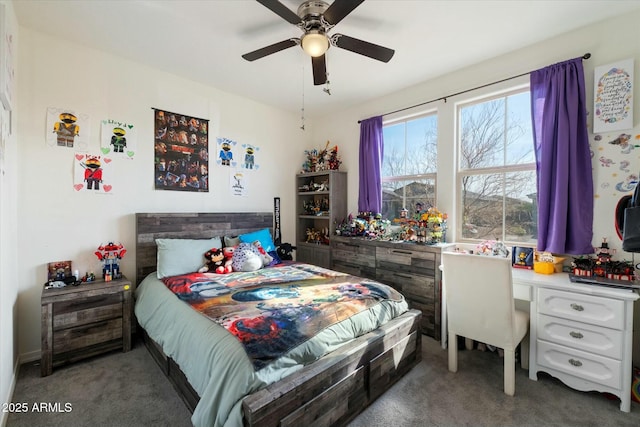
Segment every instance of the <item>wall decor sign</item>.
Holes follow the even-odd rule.
[[[634,63],[633,59],[628,59],[619,62],[596,67],[594,71],[594,115],[593,132],[596,133],[633,128],[633,93]]]
[[[155,190],[167,190],[197,192],[209,192],[208,179],[209,158],[208,149],[208,136],[209,120],[201,119],[154,108],[155,132],[155,167]]]
[[[2,38],[0,41],[0,99],[6,111],[12,111],[13,95],[15,72],[13,64],[14,58],[13,36],[8,29],[5,14],[5,6],[3,3],[0,7],[0,37]]]

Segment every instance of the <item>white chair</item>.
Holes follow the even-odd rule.
[[[523,340],[528,335],[529,313],[515,309],[512,288],[511,260],[506,258],[447,252],[442,253],[443,284],[446,292],[446,301],[448,320],[448,365],[451,372],[457,372],[457,336],[461,336],[504,349],[504,393],[513,397],[515,391],[515,349],[521,343],[521,353],[524,368],[528,368],[528,338]]]

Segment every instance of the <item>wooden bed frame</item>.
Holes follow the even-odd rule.
[[[352,420],[371,403],[421,360],[420,311],[412,310],[377,329],[352,341],[288,377],[246,397],[243,402],[244,425],[257,427],[296,426],[342,426]],[[273,218],[272,213],[136,213],[136,285],[150,273],[155,271],[157,251],[155,238],[208,238],[227,235],[232,236],[265,228],[272,228]],[[154,358],[192,412],[200,399],[175,362],[164,354],[161,348],[142,331],[147,347]]]

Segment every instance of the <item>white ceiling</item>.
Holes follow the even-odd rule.
[[[367,0],[336,26],[331,33],[340,33],[394,49],[396,54],[387,64],[335,47],[330,48],[327,57],[331,96],[323,92],[324,86],[313,86],[311,61],[299,47],[294,47],[252,62],[241,59],[242,54],[301,34],[300,30],[253,0],[14,0],[13,4],[20,25],[131,59],[162,70],[267,104],[298,113],[302,105],[303,90],[306,117],[321,116],[418,83],[555,36],[588,24],[640,8],[640,0],[574,1],[564,0],[500,1],[460,0],[438,1]],[[303,0],[281,0],[294,12]],[[575,55],[584,53],[577,45]]]

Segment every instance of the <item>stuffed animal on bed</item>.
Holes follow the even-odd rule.
[[[205,265],[198,270],[198,272],[203,273],[211,272],[212,273],[223,274],[232,272],[231,262],[232,252],[227,254],[225,253],[224,249],[212,248],[204,254],[205,259],[207,260]]]
[[[261,246],[254,243],[240,243],[235,249],[233,254],[232,265],[233,271],[241,271],[246,272],[258,270],[268,265],[274,259],[264,251],[260,252]]]

